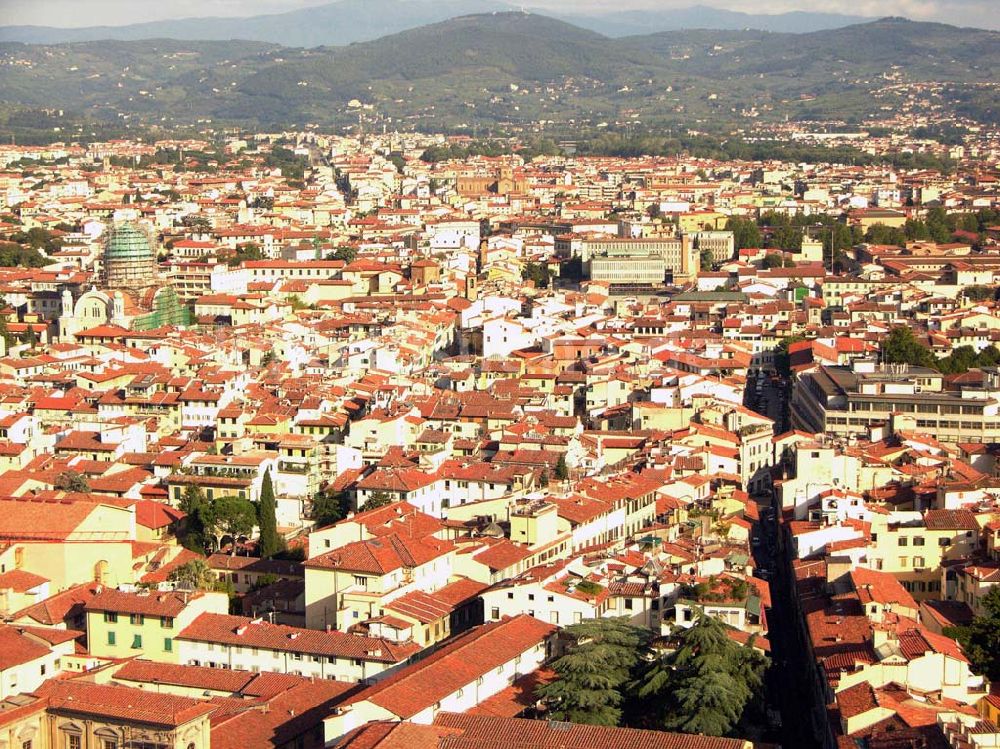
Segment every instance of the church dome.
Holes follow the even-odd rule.
[[[149,236],[138,225],[127,222],[114,225],[109,231],[105,245],[102,272],[102,279],[105,287],[115,289],[121,288],[126,289],[142,288],[154,282],[156,271],[156,254]]]

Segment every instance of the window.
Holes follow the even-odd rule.
[[[40,665],[40,675],[43,676],[47,673],[46,672],[47,668],[45,664]]]
[[[81,734],[76,734],[71,733],[67,735],[67,744],[66,742],[67,749],[81,749]]]
[[[173,628],[173,617],[161,617],[160,622],[162,628]]]
[[[528,600],[530,601],[534,601],[535,599],[535,597],[533,593],[529,593],[531,594],[528,594]]]
[[[914,537],[913,542],[913,546],[925,546],[925,539],[921,536],[917,536],[919,537]]]
[[[21,742],[21,749],[32,749],[32,739],[28,739]]]
[[[898,540],[898,546],[903,547],[907,546],[908,544],[908,539],[905,537],[900,537]]]
[[[624,599],[624,606],[626,610],[632,610],[633,608],[633,601],[631,598],[628,598]]]
[[[113,623],[117,622],[117,612],[109,612],[105,611],[103,615],[104,622]]]
[[[514,596],[514,593],[512,592],[508,592],[507,595],[508,600],[513,600]]]
[[[110,739],[106,739],[102,741],[102,749],[117,749],[118,743],[117,741]]]
[[[133,638],[132,649],[138,649],[142,648],[142,636],[139,634],[135,634]]]
[[[132,625],[136,625],[140,626],[144,624],[144,616],[141,614],[130,614],[130,622]]]
[[[107,631],[107,643],[110,647],[116,645],[116,633],[113,631]]]
[[[166,652],[172,652],[172,638],[165,638],[164,643],[163,650]]]
[[[491,620],[498,620],[500,617],[500,611],[499,607],[491,607]]]

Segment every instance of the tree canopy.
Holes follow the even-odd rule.
[[[170,581],[187,584],[196,590],[213,590],[217,580],[216,574],[210,569],[205,561],[201,559],[194,559],[174,569],[169,576]]]
[[[337,522],[345,517],[349,510],[349,506],[346,495],[342,492],[320,491],[312,500],[310,515],[317,527],[323,527]]]
[[[736,726],[749,703],[760,695],[768,659],[750,644],[741,645],[728,636],[726,625],[700,610],[693,624],[690,628],[677,628],[672,637],[671,648],[649,664],[634,686],[635,692],[656,713],[661,727],[668,730],[716,736],[726,735]]]
[[[1000,680],[1000,586],[993,586],[980,602],[984,613],[973,620],[964,639],[965,650],[974,672],[984,675],[991,681]]]
[[[554,719],[597,725],[614,726],[620,723],[625,689],[634,675],[642,648],[648,640],[649,632],[631,624],[624,618],[591,619],[566,627],[563,632],[573,639],[566,652],[551,665],[558,678],[539,689],[539,694],[548,704]]]
[[[917,339],[910,327],[900,326],[893,329],[881,342],[881,360],[886,363],[900,363],[937,369],[937,360],[933,353]]]

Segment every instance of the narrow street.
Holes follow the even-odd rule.
[[[806,660],[808,650],[802,640],[802,632],[797,619],[793,587],[789,569],[778,548],[778,530],[776,521],[770,519],[762,523],[762,541],[756,553],[758,564],[769,570],[772,604],[769,621],[769,638],[771,645],[772,666],[768,675],[769,696],[781,713],[782,725],[782,746],[786,749],[809,749],[822,746],[815,734],[812,717],[817,706],[812,704],[814,693]]]
[[[807,656],[808,652],[798,618],[792,574],[780,544],[777,511],[773,497],[761,505],[760,542],[753,550],[756,565],[770,583],[772,607],[769,613],[769,635],[772,663],[766,679],[770,708],[779,710],[781,720],[781,744],[786,749],[810,749],[823,745],[815,733],[813,717],[819,706],[813,705],[814,693]],[[760,378],[760,389],[754,383],[748,387],[747,405],[774,420],[776,434],[788,429],[787,388],[783,382],[776,382],[768,376]]]

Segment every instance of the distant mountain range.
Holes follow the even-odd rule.
[[[146,39],[207,40],[249,40],[273,43],[291,47],[314,47],[324,45],[341,45],[376,39],[387,35],[465,15],[519,10],[523,7],[493,0],[342,0],[335,2],[284,13],[237,18],[193,18],[115,26],[64,28],[41,26],[0,26],[0,40],[38,44],[53,44],[111,39],[130,41]],[[798,12],[771,15],[743,13],[702,6],[680,9],[614,12],[592,15],[540,12],[607,36],[616,37],[684,29],[740,30],[747,29],[789,33],[805,33],[836,28],[872,20],[864,17],[824,13]]]
[[[890,18],[838,29],[802,34],[722,30],[696,30],[614,38],[542,15],[512,12],[464,16],[352,45],[303,49],[248,41],[107,41],[52,45],[0,44],[0,135],[23,128],[62,133],[69,124],[52,110],[65,110],[79,121],[134,122],[170,126],[204,121],[281,128],[311,123],[337,127],[366,120],[369,126],[434,129],[521,128],[543,121],[576,132],[626,120],[646,127],[719,129],[752,122],[747,118],[862,121],[908,113],[953,111],[995,126],[1000,117],[1000,95],[994,74],[1000,69],[1000,33]],[[915,96],[898,84],[930,81],[940,84]]]

